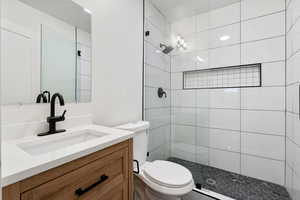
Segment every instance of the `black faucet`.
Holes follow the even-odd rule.
[[[49,124],[49,131],[47,132],[38,134],[38,136],[44,136],[59,133],[67,131],[63,129],[59,130],[56,130],[56,123],[65,120],[65,117],[66,109],[61,116],[55,116],[55,102],[57,97],[59,100],[60,105],[63,106],[65,105],[63,96],[61,94],[57,93],[56,93],[52,96],[50,104],[50,115],[51,116],[47,117],[47,121]]]
[[[36,103],[50,103],[50,97],[51,95],[49,91],[45,91],[41,93],[37,96],[36,101]]]
[[[38,95],[36,99],[36,103],[47,103],[48,101],[46,96],[42,93]]]
[[[45,91],[42,93],[45,97],[47,93],[47,103],[50,103],[51,99],[50,98],[51,95],[49,91]]]

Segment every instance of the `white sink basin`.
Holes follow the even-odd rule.
[[[18,144],[19,147],[24,151],[34,156],[43,154],[55,151],[78,144],[103,137],[109,134],[99,132],[92,130],[82,130],[76,132],[68,133],[59,135],[59,134],[48,137],[47,136],[39,140],[35,141],[26,142]]]

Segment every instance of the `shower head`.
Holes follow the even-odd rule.
[[[164,44],[161,43],[160,45],[160,49],[161,48],[163,53],[165,54],[169,54],[174,48],[172,46],[168,46]]]

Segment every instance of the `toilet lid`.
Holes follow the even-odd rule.
[[[178,188],[186,186],[192,182],[193,180],[191,172],[186,168],[178,164],[171,162],[167,161],[163,161],[157,160],[159,161],[155,161],[148,165],[144,167],[144,174],[147,178],[153,182],[157,183],[157,184],[171,188]]]

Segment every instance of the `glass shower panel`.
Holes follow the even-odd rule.
[[[151,159],[173,157],[201,164],[208,165],[235,172],[240,173],[240,88],[227,88],[229,83],[240,81],[241,72],[237,70],[228,70],[224,72],[208,73],[198,73],[198,75],[207,77],[203,78],[189,76],[189,81],[198,85],[209,86],[220,85],[220,88],[208,89],[184,89],[183,73],[188,71],[235,66],[241,65],[241,55],[240,51],[241,47],[241,18],[240,14],[241,6],[239,0],[225,1],[202,0],[198,1],[189,0],[182,4],[175,4],[171,8],[157,0],[146,0],[145,5],[145,115],[145,120],[150,121],[152,125],[149,134],[149,150]],[[159,99],[157,92],[160,87],[168,94]],[[229,165],[224,165],[224,158],[232,159]],[[221,75],[217,73],[227,73]],[[161,149],[168,149],[167,151]]]
[[[149,140],[148,149],[149,154],[148,158],[149,160],[166,159],[170,156],[170,148],[171,114],[171,95],[170,68],[171,54],[166,53],[163,52],[161,47],[165,46],[169,46],[169,23],[165,15],[156,7],[152,1],[146,0],[145,3],[145,31],[144,46],[145,50],[144,55],[144,92],[145,90],[144,97],[145,102],[144,113],[144,119],[151,122],[150,128],[148,131]],[[158,91],[162,91],[162,95],[158,95]]]
[[[241,173],[241,152],[240,148],[241,138],[241,132],[240,128],[241,120],[240,112],[241,104],[241,94],[240,90],[241,70],[230,70],[222,71],[223,67],[237,66],[241,65],[241,4],[240,0],[226,1],[209,1],[209,10],[206,14],[208,15],[209,21],[208,29],[206,30],[208,37],[208,49],[209,61],[208,69],[215,68],[220,69],[208,74],[208,85],[221,87],[207,90],[209,96],[208,113],[208,120],[209,143],[208,147],[209,153],[208,162],[209,166],[215,167],[224,170],[237,173]],[[233,89],[231,84],[236,85]]]
[[[52,94],[58,92],[64,95],[65,100],[68,102],[75,102],[76,82],[76,48],[75,27],[70,30],[71,28],[65,31],[59,31],[47,26],[43,25],[42,28],[42,50],[41,83],[41,91],[47,90],[51,92]]]
[[[183,72],[208,68],[209,66],[209,36],[208,32],[210,19],[207,11],[209,8],[209,0],[205,0],[201,2],[201,11],[197,10],[193,10],[193,12],[187,12],[192,8],[199,6],[199,2],[193,1],[186,2],[186,6],[176,6],[180,9],[183,16],[177,15],[175,11],[171,24],[171,32],[172,42],[176,49],[172,52],[171,63],[171,76],[172,102],[171,106],[172,110],[171,152],[171,156],[180,159],[203,164],[209,164],[209,119],[210,121],[209,105],[210,101],[209,90],[199,90],[191,89],[187,90],[183,89]],[[197,77],[191,77],[192,80]]]
[[[201,90],[190,90],[195,92],[196,99],[195,110],[196,123],[195,142],[195,151],[196,155],[195,162],[200,164],[207,165],[209,164],[209,160],[210,128],[210,91],[205,89]],[[196,70],[209,68],[210,61],[209,48],[210,37],[209,33],[210,25],[210,12],[209,14],[210,6],[210,0],[206,0],[202,3],[208,6],[202,11],[193,16],[195,19],[195,24],[194,41],[193,38],[190,39],[191,43],[190,47],[187,47],[191,49],[193,56],[193,63],[195,63],[195,67],[189,70],[185,69],[184,71]],[[199,181],[195,180],[196,184]],[[200,84],[206,84],[201,82]]]
[[[197,90],[196,93],[196,134],[195,138],[196,144],[196,162],[201,164],[208,165],[209,163],[209,155],[210,133],[210,128],[209,130],[210,124],[210,91],[208,90]]]

